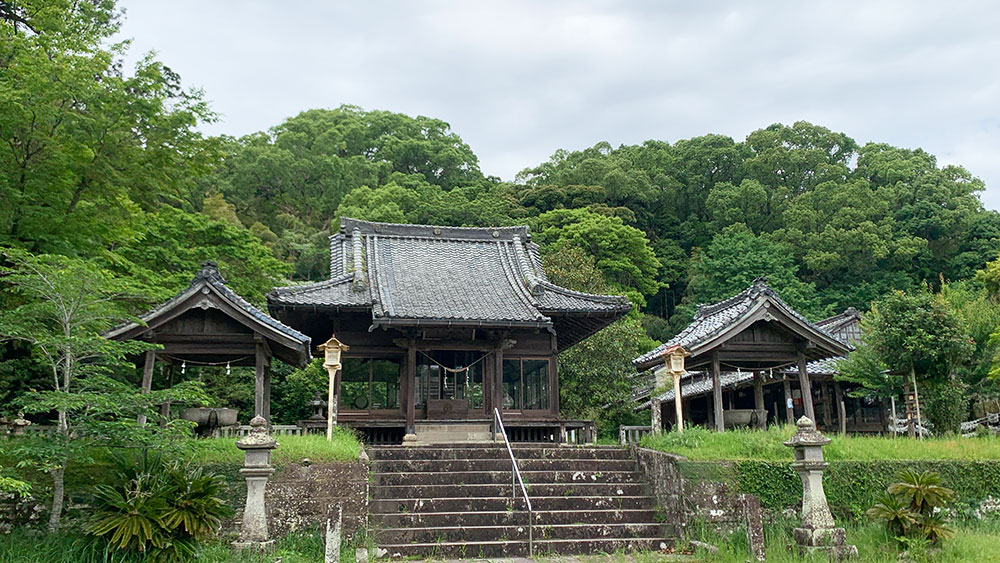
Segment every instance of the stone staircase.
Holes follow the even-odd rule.
[[[511,464],[504,444],[433,444],[419,447],[387,446],[370,448],[374,474],[370,515],[376,543],[392,557],[476,558],[528,556],[528,514],[518,486],[518,496],[511,498]],[[673,546],[672,529],[658,520],[650,488],[628,451],[619,447],[575,447],[515,444],[513,449],[534,510],[534,554],[575,554],[664,549]]]

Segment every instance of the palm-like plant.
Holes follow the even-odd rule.
[[[955,529],[948,524],[944,516],[944,512],[936,512],[922,517],[920,523],[921,531],[923,535],[931,544],[935,544],[942,540],[952,539],[956,534]]]
[[[94,515],[85,529],[93,535],[107,538],[109,549],[138,552],[155,561],[186,561],[192,558],[200,541],[211,536],[218,530],[222,518],[232,513],[218,496],[221,486],[220,477],[202,472],[201,468],[191,469],[175,463],[165,463],[159,455],[149,456],[145,454],[136,458],[114,455],[111,460],[116,469],[114,484],[97,486],[94,490]]]
[[[870,518],[886,521],[887,530],[903,544],[908,544],[918,540],[933,544],[955,536],[955,530],[949,526],[941,509],[955,500],[955,494],[953,490],[942,485],[942,480],[939,474],[931,471],[920,472],[905,468],[899,475],[899,481],[889,485],[885,496],[881,498],[877,504],[866,512]]]
[[[930,515],[936,508],[943,507],[955,500],[955,492],[951,489],[943,486],[941,476],[937,473],[929,470],[919,472],[908,468],[901,471],[898,477],[899,481],[891,484],[887,490],[892,495],[897,495],[907,500],[912,511],[922,515]]]
[[[887,493],[871,508],[865,512],[871,518],[884,521],[890,534],[894,537],[904,536],[911,527],[917,524],[917,514],[911,511],[906,501]]]

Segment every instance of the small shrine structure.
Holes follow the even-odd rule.
[[[844,356],[852,349],[851,344],[808,320],[782,300],[763,278],[758,278],[751,286],[733,297],[714,304],[699,306],[692,322],[675,337],[633,361],[634,366],[653,381],[657,372],[668,369],[664,352],[681,346],[689,355],[685,359],[685,374],[680,381],[683,418],[688,423],[706,425],[721,431],[728,426],[764,426],[769,420],[780,420],[781,416],[794,423],[796,412],[815,420],[814,395],[809,365]],[[649,401],[643,404],[660,408],[661,419],[669,425],[674,416],[674,389],[653,389],[647,384]]]
[[[130,322],[104,333],[107,338],[117,340],[141,340],[161,345],[162,349],[145,352],[141,389],[148,393],[151,389],[155,363],[167,366],[166,385],[173,383],[173,370],[178,366],[194,365],[233,366],[255,366],[255,399],[253,416],[261,416],[270,422],[270,365],[273,357],[297,367],[304,367],[311,359],[309,337],[274,319],[245,300],[229,288],[214,262],[205,262],[185,290],[140,317],[141,322]]]

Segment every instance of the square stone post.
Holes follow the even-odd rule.
[[[239,538],[233,545],[239,548],[267,549],[274,541],[268,539],[267,515],[265,501],[265,491],[268,478],[275,472],[270,463],[270,452],[279,445],[267,432],[267,422],[262,416],[255,416],[250,423],[252,429],[247,435],[236,442],[236,446],[245,452],[244,468],[239,471],[245,477],[247,484],[247,498]]]
[[[857,557],[858,553],[856,546],[846,544],[846,531],[842,528],[837,528],[829,508],[822,482],[823,473],[829,464],[823,460],[822,447],[830,443],[830,439],[826,438],[817,430],[814,421],[804,416],[797,421],[798,431],[784,445],[793,448],[795,461],[790,465],[800,476],[803,485],[802,518],[801,526],[793,530],[793,536],[801,553],[825,552],[832,558],[840,559]]]

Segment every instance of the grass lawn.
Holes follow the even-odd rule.
[[[940,548],[924,554],[914,554],[913,560],[940,563],[975,563],[1000,560],[1000,519],[981,521],[961,521],[954,523],[957,530],[956,537],[943,543]],[[848,541],[859,548],[860,561],[879,563],[898,562],[900,552],[895,541],[889,537],[882,525],[871,523],[845,523]],[[826,558],[818,555],[811,557],[801,557],[790,546],[794,543],[791,532],[797,522],[788,520],[765,524],[767,561],[779,563],[788,562],[818,561],[827,562]],[[705,553],[697,554],[700,561],[719,563],[742,563],[748,560],[745,536],[738,532],[725,538],[706,531],[700,535],[702,540],[720,547],[719,553],[712,555]]]
[[[272,464],[280,466],[307,458],[314,462],[329,461],[349,461],[358,459],[361,448],[361,443],[352,431],[336,427],[332,441],[327,441],[325,435],[313,434],[301,436],[281,436],[276,438],[280,447],[272,451]],[[192,439],[184,448],[182,456],[197,464],[243,463],[243,452],[234,446],[235,438]]]
[[[766,430],[736,430],[719,433],[698,427],[687,428],[682,434],[671,432],[643,438],[640,444],[644,447],[685,456],[693,460],[731,460],[792,461],[792,450],[782,444],[796,432],[793,425],[773,426]],[[861,436],[843,436],[831,434],[832,443],[824,448],[824,456],[828,461],[851,460],[863,461],[886,460],[1000,460],[1000,437],[975,437],[971,438],[945,437],[916,440],[903,437]]]

